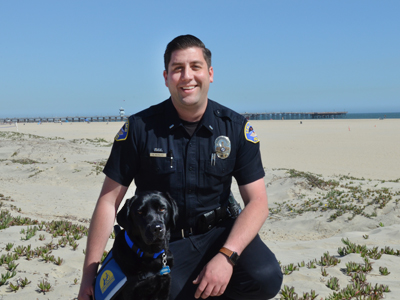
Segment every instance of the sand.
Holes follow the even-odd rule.
[[[339,279],[340,290],[351,283],[345,271],[347,262],[363,263],[365,259],[355,252],[341,257],[337,250],[346,246],[341,239],[348,239],[353,243],[384,252],[380,259],[371,259],[373,269],[367,275],[367,283],[388,285],[391,291],[384,294],[386,299],[398,299],[400,295],[400,257],[388,253],[400,250],[400,213],[398,204],[400,197],[400,138],[400,120],[361,120],[329,119],[319,120],[251,121],[261,141],[261,150],[266,173],[265,182],[269,196],[270,216],[260,231],[261,237],[276,255],[285,271],[291,263],[298,268],[284,277],[284,285],[295,288],[299,296],[314,289],[319,296],[315,299],[325,299],[335,292],[326,286],[331,276]],[[101,169],[109,154],[113,138],[123,123],[111,123],[18,124],[18,128],[5,128],[0,125],[0,199],[2,211],[8,210],[13,217],[28,217],[39,222],[66,221],[87,227],[93,211],[104,178]],[[74,299],[79,289],[86,237],[76,240],[77,245],[75,251],[71,245],[54,246],[50,255],[64,260],[61,265],[45,261],[45,255],[27,260],[25,255],[16,260],[16,275],[0,286],[0,299]],[[36,248],[50,243],[57,244],[63,238],[44,231],[37,231],[34,236],[26,240],[27,224],[0,229],[0,256],[15,253],[17,246]],[[316,269],[306,267],[314,260],[320,261],[322,256],[327,253],[341,260],[337,265],[326,267],[327,277],[323,276],[319,264]],[[11,286],[26,278],[31,282],[25,287],[11,292]],[[37,285],[44,280],[51,284],[51,291],[42,293]],[[386,267],[391,274],[385,276],[380,274],[379,267]],[[0,274],[5,275],[7,271],[7,263],[0,266]],[[126,197],[132,197],[135,188],[131,185]],[[240,200],[237,185],[233,189],[236,198]],[[113,240],[109,239],[107,250],[111,248]],[[13,244],[11,251],[6,249],[9,243]],[[279,294],[273,299],[284,297]]]

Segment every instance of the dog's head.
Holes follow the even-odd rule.
[[[169,239],[170,229],[175,227],[178,215],[178,210],[177,205],[168,193],[164,193],[156,191],[151,191],[147,192],[142,192],[127,200],[125,204],[126,209],[124,210],[126,214],[123,218],[119,218],[118,221],[125,229],[129,236],[138,238],[148,245],[157,244]],[[120,223],[121,219],[123,219],[122,224]]]

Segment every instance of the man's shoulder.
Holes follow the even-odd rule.
[[[153,118],[157,118],[159,115],[163,114],[167,100],[166,100],[154,105],[149,107],[141,111],[134,114],[129,117],[131,121],[135,122],[136,121],[144,121],[149,120]]]
[[[211,105],[215,115],[220,118],[227,118],[231,120],[233,122],[241,124],[243,123],[245,119],[244,116],[229,108],[213,100],[209,99],[209,102]]]

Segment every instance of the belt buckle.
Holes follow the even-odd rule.
[[[185,233],[185,229],[181,229],[182,237],[182,239],[186,239]],[[187,237],[191,236],[193,233],[192,227],[189,228],[189,233]]]

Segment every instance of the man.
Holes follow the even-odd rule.
[[[164,56],[165,69],[163,75],[171,95],[169,99],[132,116],[116,136],[112,151],[104,171],[106,178],[91,221],[81,286],[78,299],[87,300],[93,293],[92,284],[120,203],[131,181],[135,180],[137,191],[156,190],[169,192],[179,206],[179,216],[177,227],[171,234],[170,248],[175,260],[172,276],[171,299],[185,299],[216,297],[220,299],[270,299],[278,293],[282,282],[282,273],[274,255],[261,240],[257,234],[268,215],[268,202],[263,178],[265,174],[261,162],[258,138],[254,132],[249,131],[250,125],[244,117],[208,98],[209,85],[213,82],[214,71],[211,65],[211,53],[198,38],[191,35],[178,36],[168,44]],[[226,212],[228,206],[232,176],[236,178],[245,207],[236,219],[230,218]]]

